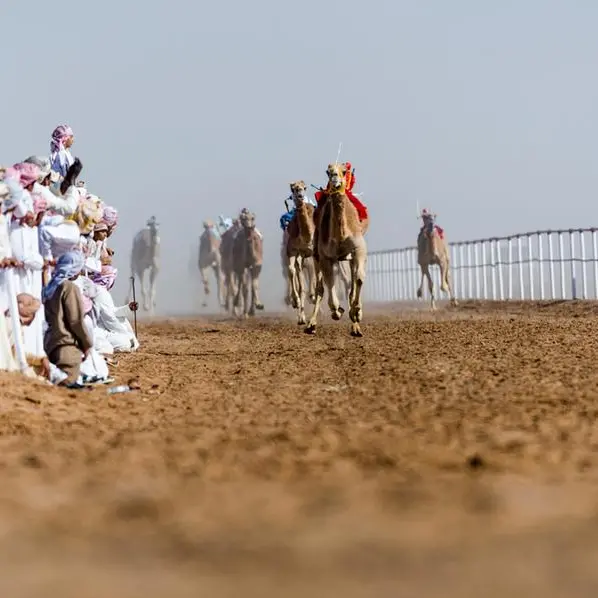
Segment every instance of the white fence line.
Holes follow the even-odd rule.
[[[516,300],[573,299],[598,299],[598,228],[537,231],[508,236],[450,243],[451,266],[449,271],[456,299]],[[363,298],[370,301],[414,301],[421,278],[416,246],[406,248],[371,252],[368,256],[367,275]],[[434,265],[431,269],[437,299],[446,298],[440,291],[438,267]],[[428,297],[427,284],[424,284],[424,298]]]

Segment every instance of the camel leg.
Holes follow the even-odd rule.
[[[366,274],[366,268],[367,250],[364,242],[362,247],[360,247],[356,250],[350,263],[351,273],[351,289],[349,293],[350,310],[349,314],[351,322],[351,336],[358,337],[363,337],[360,325],[362,319],[363,309],[361,296]]]
[[[332,319],[336,321],[340,320],[345,310],[340,305],[336,288],[336,278],[334,268],[334,263],[330,260],[326,259],[321,265],[322,274],[323,280],[328,292],[328,304],[331,314]]]
[[[152,315],[156,305],[156,280],[158,272],[158,268],[156,266],[152,266],[150,269],[149,281],[150,285],[150,311]]]
[[[214,277],[215,275],[217,294],[218,304],[222,306],[223,294],[222,276],[220,262],[216,262],[213,267]]]
[[[450,303],[453,307],[458,305],[456,298],[454,296],[451,282],[450,277],[450,264],[448,260],[442,261],[440,266],[441,272],[441,277],[442,283],[441,290],[449,294]]]
[[[296,291],[298,298],[298,325],[306,325],[305,304],[305,298],[304,277],[303,273],[304,259],[300,254],[295,261],[295,276],[294,280],[296,283]]]
[[[298,256],[293,255],[288,257],[287,271],[288,285],[290,288],[290,303],[294,310],[298,309],[299,305],[298,285],[297,278],[297,264]]]
[[[315,302],[316,288],[316,277],[315,266],[313,256],[304,261],[304,271],[305,269],[308,284],[309,294],[309,299],[312,304],[316,303]]]
[[[423,284],[423,277],[425,276],[428,281],[428,287],[431,299],[430,300],[430,305],[432,311],[436,310],[436,302],[434,292],[434,287],[428,264],[421,266],[422,270],[422,285],[420,285],[420,291]],[[420,293],[417,295],[421,297]]]
[[[202,307],[207,307],[208,303],[207,301],[207,297],[210,293],[209,288],[209,282],[206,273],[206,268],[199,267],[201,280],[203,287],[204,298],[202,302]]]
[[[317,320],[324,294],[324,285],[320,262],[314,262],[315,268],[315,301],[312,313],[304,332],[308,334],[315,334],[316,332]]]
[[[350,294],[352,286],[352,277],[351,262],[350,261],[346,262],[338,262],[338,270],[339,274],[345,301],[350,302]]]
[[[237,315],[240,317],[247,317],[247,287],[244,281],[245,270],[243,270],[234,272],[234,278],[236,285],[236,290],[233,305],[233,315]],[[244,302],[243,308],[239,310],[242,299]]]
[[[139,274],[140,286],[139,284],[142,298],[143,309],[146,311],[150,311],[150,308],[148,298],[147,279],[146,274],[146,270],[142,270]]]
[[[423,297],[423,288],[425,276],[424,266],[422,264],[418,264],[420,265],[421,277],[420,284],[417,290],[417,298],[420,299]]]
[[[251,268],[252,274],[251,282],[252,290],[252,303],[255,309],[259,311],[264,311],[264,305],[261,301],[259,294],[259,277],[261,273],[262,267],[261,265],[256,265]]]

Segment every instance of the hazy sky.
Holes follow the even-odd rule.
[[[326,165],[335,158],[339,141],[344,142],[341,158],[351,160],[371,215],[368,243],[371,250],[412,245],[417,234],[416,203],[435,210],[451,241],[543,228],[592,225],[598,181],[598,84],[596,80],[598,3],[594,0],[390,0],[206,2],[191,0],[16,1],[2,0],[4,75],[2,105],[4,112],[0,163],[12,163],[35,153],[48,153],[48,138],[56,124],[70,123],[77,138],[72,152],[82,159],[87,187],[120,210],[120,227],[113,239],[120,270],[119,295],[123,295],[129,273],[129,253],[132,236],[153,213],[161,223],[163,263],[157,299],[163,310],[188,309],[196,302],[199,284],[189,282],[202,220],[248,207],[256,211],[268,254],[261,288],[267,307],[280,307],[279,218],[291,179],[322,184]]]

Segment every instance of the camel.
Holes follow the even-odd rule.
[[[132,278],[137,277],[140,283],[143,305],[143,309],[152,313],[155,306],[156,289],[155,284],[157,275],[159,270],[160,242],[158,231],[159,226],[154,216],[148,220],[146,228],[138,232],[134,238],[131,253],[131,274]],[[149,269],[149,300],[145,282],[145,271]]]
[[[351,284],[349,295],[349,315],[351,322],[351,336],[358,337],[363,336],[360,324],[363,312],[361,295],[366,273],[367,247],[364,234],[368,227],[368,221],[360,222],[358,211],[346,194],[346,166],[336,163],[327,167],[328,184],[322,195],[315,214],[316,232],[315,239],[317,279],[316,288],[316,300],[312,315],[304,332],[315,335],[318,316],[324,293],[324,284],[328,291],[328,303],[333,320],[340,320],[344,310],[340,307],[335,286],[335,265],[350,258]]]
[[[214,224],[210,221],[204,221],[203,225],[204,230],[200,237],[198,263],[199,268],[205,295],[202,306],[207,308],[207,298],[210,292],[207,274],[208,267],[212,269],[216,280],[216,287],[218,300],[218,304],[222,305],[223,295],[221,265],[221,252],[220,254],[221,238],[215,231]]]
[[[431,310],[436,310],[436,304],[433,281],[429,269],[430,265],[438,265],[440,269],[441,283],[441,291],[449,294],[451,305],[456,306],[457,302],[453,294],[450,278],[450,257],[448,245],[443,232],[435,223],[436,214],[431,214],[424,209],[421,216],[424,222],[417,239],[418,257],[418,262],[421,272],[421,282],[416,294],[420,300],[423,296],[424,277],[427,277],[431,301]]]
[[[233,261],[232,261],[236,287],[236,293],[234,303],[234,308],[240,308],[241,298],[244,305],[240,316],[246,318],[255,315],[255,310],[263,310],[264,306],[259,299],[259,277],[262,269],[263,259],[263,244],[262,239],[255,227],[255,215],[248,211],[243,211],[240,215],[239,219],[241,227],[234,237],[232,252]],[[249,278],[251,279],[251,303],[248,302]]]
[[[238,219],[233,219],[231,227],[223,232],[221,236],[220,250],[221,260],[221,268],[223,280],[223,306],[227,312],[234,313],[234,308],[233,304],[236,293],[236,288],[233,267],[233,248],[235,236],[241,227],[240,223]]]
[[[286,231],[286,268],[290,293],[291,304],[298,314],[298,325],[306,325],[305,306],[304,271],[306,271],[310,297],[315,303],[315,276],[309,276],[316,273],[313,258],[313,240],[315,227],[313,215],[315,207],[305,201],[305,194],[307,187],[303,181],[296,181],[290,184],[292,197],[295,205],[295,211]]]

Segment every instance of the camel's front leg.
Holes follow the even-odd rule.
[[[259,294],[259,277],[261,273],[262,267],[261,265],[256,265],[251,268],[251,301],[252,309],[253,313],[250,315],[255,315],[255,310],[264,310],[264,306],[260,299]]]
[[[213,270],[215,278],[216,284],[218,303],[220,305],[222,305],[223,297],[223,285],[221,267],[219,263],[217,263],[213,266]]]
[[[207,297],[210,293],[209,286],[209,282],[206,273],[206,268],[199,266],[201,280],[203,288],[204,298],[202,302],[202,307],[207,307],[208,303],[207,302]]]
[[[441,262],[440,266],[441,274],[441,282],[442,280],[441,290],[449,294],[450,304],[453,306],[457,306],[457,301],[454,296],[452,287],[450,279],[450,263],[446,260]]]
[[[317,324],[317,320],[324,294],[324,284],[320,264],[314,260],[315,280],[315,301],[312,313],[309,320],[308,324],[304,330],[305,333],[310,334],[315,334]]]
[[[149,296],[147,285],[147,281],[148,277],[146,275],[146,270],[144,270],[139,273],[140,288],[142,299],[143,309],[146,311],[150,311]]]
[[[295,272],[296,290],[298,298],[298,325],[306,325],[305,302],[304,274],[303,276],[304,259],[303,256],[298,255],[295,264]]]
[[[154,264],[150,269],[150,278],[149,276],[150,284],[150,307],[152,315],[156,305],[156,281],[158,273],[158,267]]]
[[[366,272],[367,250],[364,242],[362,247],[360,247],[356,250],[350,263],[351,271],[351,289],[349,295],[350,306],[351,332],[351,336],[358,337],[363,337],[360,325],[362,318],[362,291],[365,280]]]
[[[299,300],[297,276],[297,264],[298,256],[292,255],[288,257],[287,267],[287,271],[288,285],[290,289],[290,305],[296,310],[299,306]]]
[[[312,304],[315,303],[316,287],[316,273],[315,269],[314,258],[310,257],[304,261],[304,268],[306,275],[307,280],[308,292],[309,299]]]
[[[429,265],[428,264],[424,265],[421,265],[422,276],[422,280],[420,286],[418,290],[418,297],[421,298],[422,296],[422,292],[424,277],[426,277],[428,281],[428,286],[431,299],[430,298],[431,306],[431,310],[435,311],[436,307],[436,302],[434,292],[434,287],[432,278],[430,272]]]
[[[243,318],[247,318],[247,306],[248,300],[247,285],[245,279],[245,268],[239,271],[235,271],[234,278],[236,285],[236,291],[233,303],[233,314]],[[243,307],[240,311],[240,304],[243,299]]]
[[[345,310],[340,305],[336,289],[336,279],[334,269],[334,262],[327,259],[321,262],[321,268],[323,281],[328,293],[328,304],[331,314],[332,319],[337,321],[340,320]]]

